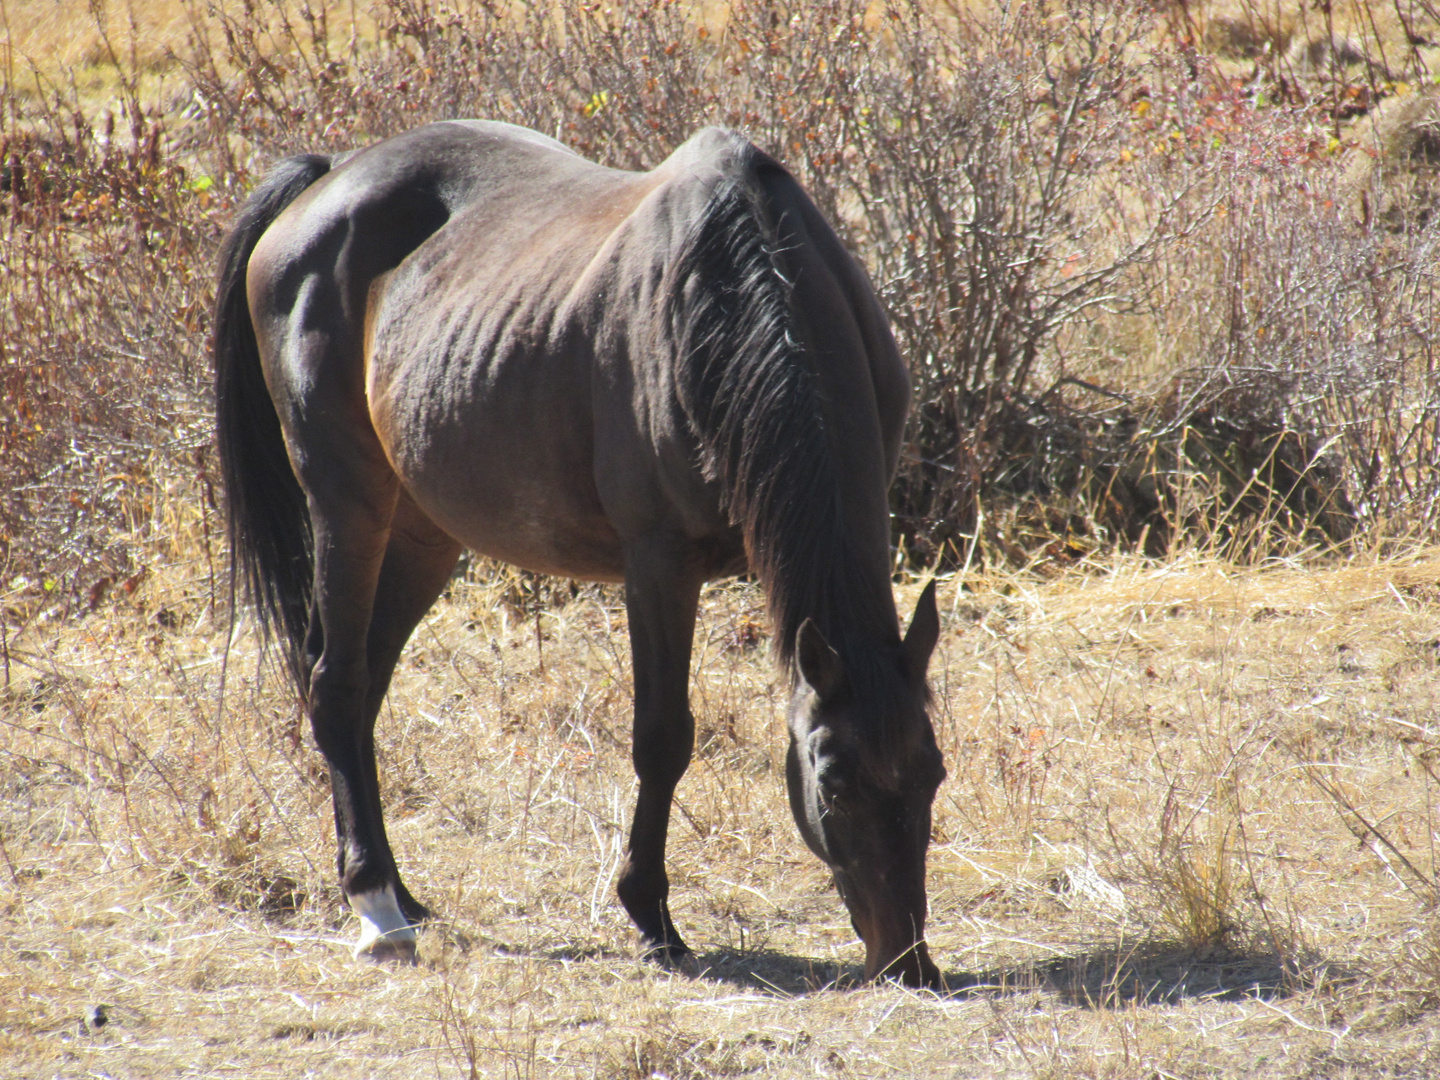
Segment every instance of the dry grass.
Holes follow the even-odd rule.
[[[356,967],[333,873],[328,785],[295,703],[258,658],[250,625],[228,632],[219,520],[209,490],[203,353],[212,243],[249,176],[289,145],[348,144],[461,107],[542,125],[616,163],[641,164],[706,119],[741,123],[778,146],[806,142],[790,160],[843,216],[860,204],[846,140],[884,137],[795,88],[852,86],[893,107],[905,85],[844,34],[830,41],[848,69],[778,45],[732,79],[706,50],[791,38],[755,10],[704,44],[693,24],[672,57],[665,8],[608,29],[574,15],[592,51],[494,49],[419,0],[356,10],[385,16],[384,48],[348,50],[345,5],[329,7],[326,62],[298,5],[259,5],[293,21],[172,65],[195,16],[214,32],[211,9],[156,0],[107,7],[119,68],[98,47],[86,5],[4,0],[7,168],[0,234],[0,477],[0,1074],[20,1076],[1093,1076],[1427,1076],[1440,1072],[1440,900],[1433,806],[1440,794],[1440,553],[1435,548],[1434,228],[1351,160],[1371,144],[1348,108],[1406,111],[1392,75],[1434,82],[1434,47],[1398,45],[1406,18],[1438,18],[1425,3],[1301,5],[1244,0],[1172,6],[1171,25],[1216,55],[1216,69],[1174,93],[1104,100],[1079,190],[1087,237],[1103,234],[1086,190],[1134,156],[1128,184],[1196,194],[1159,269],[1157,302],[1053,327],[1035,370],[1078,375],[1137,393],[1156,379],[1221,408],[1221,383],[1260,393],[1303,367],[1300,421],[1329,417],[1348,462],[1372,462],[1362,538],[1337,554],[1272,561],[1206,506],[1248,499],[1263,461],[1177,451],[1165,559],[1109,554],[1050,505],[986,503],[975,527],[991,569],[944,578],[945,631],[933,665],[937,732],[951,772],[937,799],[930,876],[932,950],[957,994],[859,986],[861,950],[821,867],[799,843],[783,794],[783,702],[755,589],[731,583],[705,593],[692,696],[700,735],[671,830],[675,913],[707,969],[691,979],[643,965],[612,889],[631,807],[628,650],[618,594],[472,567],[415,635],[378,731],[389,824],[411,887],[440,912],[414,969]],[[1368,59],[1300,63],[1323,6]],[[892,303],[923,294],[934,247],[882,275]],[[1314,223],[1315,198],[1341,203],[1343,178],[1377,198]],[[948,177],[896,141],[892,178]],[[1006,100],[1050,132],[1055,114],[1042,95]],[[936,83],[909,119],[956,119]],[[1059,422],[1029,452],[1070,460]],[[116,117],[118,134],[75,122],[70,106]],[[1049,219],[1063,251],[1079,221],[1062,206]],[[28,54],[59,97],[35,95],[19,54]],[[829,18],[839,9],[797,7],[798,36]],[[1118,407],[1090,418],[1117,430],[1136,415]],[[1259,499],[1255,536],[1284,516]],[[653,59],[654,83],[636,80],[637,55]],[[916,340],[934,324],[907,308]],[[1319,193],[1297,195],[1296,168]]]
[[[182,59],[191,53],[196,28],[214,29],[218,12],[235,6],[196,0],[6,0],[0,7],[0,72],[8,89],[22,107],[42,99],[58,89],[72,88],[87,111],[119,110],[127,78],[149,103],[189,104]],[[324,13],[331,41],[343,44],[353,34],[372,40],[376,30],[367,5],[349,0],[332,0],[293,7]]]
[[[115,76],[116,60],[136,55],[145,69],[165,66],[167,52],[183,49],[194,5],[186,0],[134,0],[117,4],[73,2],[64,4],[55,0],[5,0],[2,22],[4,61],[13,66],[21,84],[35,90],[34,75],[47,82],[74,77],[82,84],[98,89]]]
[[[753,588],[733,584],[706,592],[694,697],[701,730],[696,760],[680,791],[672,848],[676,909],[709,970],[697,980],[661,972],[634,959],[632,933],[611,894],[633,791],[626,738],[630,697],[620,603],[609,590],[556,591],[537,624],[508,577],[459,582],[418,633],[381,721],[380,748],[392,833],[413,886],[442,912],[413,971],[354,966],[332,874],[327,786],[279,679],[259,680],[248,634],[230,653],[226,712],[214,722],[224,637],[210,611],[203,562],[169,567],[66,626],[36,625],[11,642],[0,753],[4,758],[0,1055],[13,1075],[429,1075],[534,1076],[1095,1075],[1417,1075],[1434,1068],[1439,972],[1432,820],[1440,554],[1399,562],[1239,571],[1211,561],[1118,564],[1039,581],[1032,576],[945,582],[946,628],[934,667],[937,730],[952,773],[938,797],[931,864],[932,948],[951,981],[980,985],[948,999],[892,987],[854,988],[861,952],[820,867],[799,844],[784,803],[780,701]],[[82,1022],[96,1004],[110,1019],[98,1032]]]

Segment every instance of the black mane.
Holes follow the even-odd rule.
[[[900,647],[888,576],[876,582],[856,549],[845,513],[845,497],[827,427],[820,380],[792,300],[798,268],[789,265],[756,170],[780,169],[751,148],[748,166],[719,184],[675,266],[676,274],[669,288],[669,324],[677,350],[678,396],[700,450],[703,475],[720,486],[730,520],[741,529],[750,566],[765,587],[781,664],[794,677],[797,635],[805,618],[812,618],[841,657],[856,695],[874,704],[893,699],[902,666],[883,655]]]

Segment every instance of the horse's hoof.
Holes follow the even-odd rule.
[[[420,962],[419,956],[415,949],[415,938],[392,940],[383,937],[367,946],[356,946],[356,959],[363,963],[376,963],[376,965],[415,965]]]
[[[357,961],[378,965],[414,965],[418,963],[417,944],[412,932],[410,939],[385,937],[368,944],[363,943],[356,945],[355,956]]]
[[[667,970],[690,977],[697,977],[701,972],[701,968],[698,960],[693,952],[683,944],[651,943],[642,950],[642,958]]]
[[[383,889],[347,897],[351,907],[360,918],[361,933],[354,949],[354,959],[376,963],[415,963],[417,934],[400,910],[393,887],[388,885]]]

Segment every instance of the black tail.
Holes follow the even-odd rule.
[[[213,334],[217,444],[225,492],[232,575],[240,574],[247,596],[258,612],[266,639],[281,637],[287,665],[302,695],[306,692],[302,653],[308,625],[313,573],[313,538],[306,499],[288,461],[279,420],[263,378],[257,341],[249,310],[246,282],[248,262],[259,239],[285,208],[332,167],[329,157],[303,154],[280,162],[245,202],[221,248]]]

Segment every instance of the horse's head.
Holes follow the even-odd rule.
[[[807,845],[832,869],[838,890],[866,947],[866,977],[889,976],[915,986],[939,986],[940,977],[923,940],[926,914],[925,861],[930,838],[932,801],[946,772],[927,713],[926,667],[940,631],[933,582],[922,595],[902,646],[883,661],[900,667],[889,701],[861,701],[842,660],[809,619],[798,632],[796,656],[802,680],[790,708],[787,782],[792,810]]]

